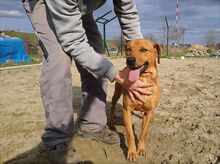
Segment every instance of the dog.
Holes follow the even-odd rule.
[[[154,111],[159,103],[160,99],[160,91],[158,74],[157,67],[157,62],[160,63],[161,50],[159,45],[149,40],[142,39],[134,40],[127,43],[125,47],[126,56],[126,60],[127,66],[130,70],[128,80],[134,82],[139,79],[144,82],[148,83],[152,83],[154,84],[151,88],[152,95],[148,96],[145,102],[142,102],[135,98],[135,102],[130,99],[126,90],[122,88],[121,84],[115,83],[115,90],[112,99],[112,104],[110,114],[108,118],[108,124],[112,125],[114,121],[114,113],[116,104],[121,95],[123,94],[123,107],[122,114],[126,131],[128,144],[128,148],[127,159],[131,161],[135,161],[138,157],[138,154],[145,157],[146,153],[145,140],[147,135],[150,123],[153,117]],[[133,133],[132,124],[132,110],[136,110],[141,112],[143,117],[142,130],[139,140],[138,148],[136,148],[135,142],[135,138]],[[144,75],[148,74],[148,76]]]

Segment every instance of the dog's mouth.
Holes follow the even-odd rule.
[[[131,67],[127,64],[129,69],[130,69],[128,78],[129,80],[129,81],[133,82],[137,81],[142,73],[146,71],[144,70],[146,70],[148,66],[148,62],[146,62],[142,65],[137,67],[137,66],[132,65]]]
[[[148,65],[148,61],[145,62],[141,65],[139,65],[137,66],[136,58],[134,57],[128,57],[126,61],[126,63],[129,69],[132,70],[138,69],[142,67],[143,66],[144,66],[143,69],[143,71],[145,71]]]

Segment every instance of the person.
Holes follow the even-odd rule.
[[[94,0],[92,1],[86,0],[22,0],[24,8],[36,34],[44,54],[40,79],[40,85],[41,95],[45,111],[46,123],[45,130],[41,137],[48,150],[50,163],[73,163],[80,160],[80,156],[72,146],[67,146],[73,133],[72,85],[71,65],[73,59],[80,74],[81,80],[82,95],[81,108],[77,126],[77,132],[80,137],[89,138],[109,144],[116,144],[120,142],[119,136],[116,132],[112,131],[106,126],[107,120],[105,108],[106,106],[106,93],[108,80],[111,82],[115,81],[121,84],[124,88],[128,90],[129,94],[132,99],[135,97],[143,102],[143,95],[150,95],[151,93],[148,88],[153,84],[145,84],[138,80],[134,84],[125,79],[127,79],[129,69],[125,69],[118,71],[112,63],[105,58],[105,51],[100,33],[93,17],[93,11],[104,4],[106,0]],[[135,3],[131,0],[113,0],[115,12],[119,20],[126,41],[143,38],[141,33],[139,20]]]

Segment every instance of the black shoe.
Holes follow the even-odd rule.
[[[107,126],[104,126],[102,129],[96,132],[90,131],[85,131],[78,129],[77,132],[79,137],[92,139],[94,140],[108,144],[120,144],[120,140],[119,136],[116,132],[109,129],[108,128]]]
[[[67,143],[63,142],[58,144],[53,147],[51,147],[47,149],[49,160],[50,163],[53,164],[75,164],[79,162],[80,162],[80,156],[73,147],[69,146],[68,145]]]

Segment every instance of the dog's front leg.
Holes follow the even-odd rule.
[[[152,120],[153,116],[153,110],[146,112],[145,113],[143,117],[142,130],[139,141],[138,148],[138,154],[142,156],[145,156],[146,154],[146,150],[147,152],[145,145],[145,140],[147,135],[151,120]]]
[[[127,159],[131,161],[135,161],[137,158],[137,153],[136,149],[135,140],[132,127],[132,121],[131,110],[130,110],[123,108],[123,117],[126,130],[127,136],[128,146],[128,150]]]
[[[112,104],[110,114],[108,116],[108,125],[111,126],[112,126],[114,122],[114,117],[116,116],[114,116],[116,105],[118,101],[122,94],[122,89],[123,89],[121,85],[119,83],[115,83],[115,88],[111,103]]]

